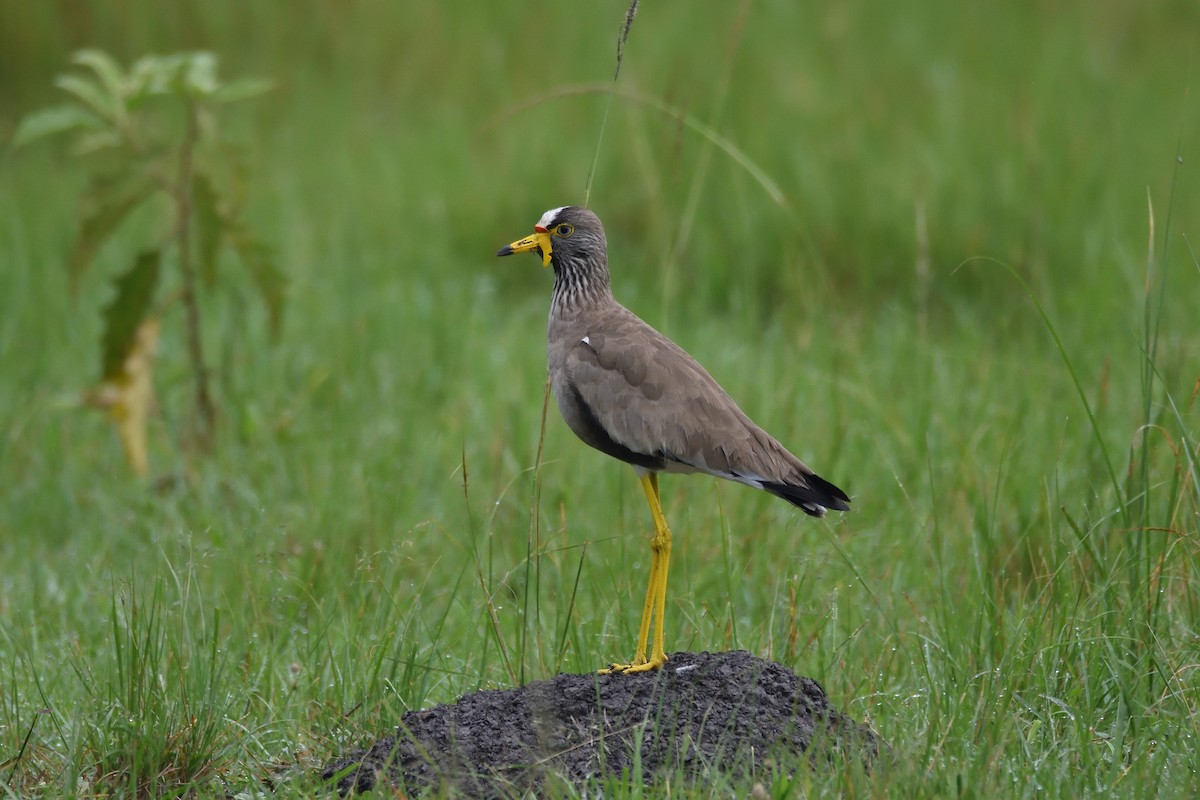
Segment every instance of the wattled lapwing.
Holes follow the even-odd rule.
[[[664,649],[664,610],[672,536],[662,512],[657,479],[659,472],[690,473],[699,472],[749,485],[783,498],[811,516],[821,517],[829,510],[848,511],[850,500],[841,489],[820,477],[748,417],[712,377],[689,354],[617,302],[611,293],[605,234],[599,218],[587,208],[568,206],[548,210],[534,226],[534,233],[499,250],[499,256],[536,251],[545,266],[553,266],[555,276],[548,323],[548,361],[550,378],[560,412],[571,430],[587,444],[634,467],[642,485],[653,517],[652,560],[635,655],[629,664],[613,664],[601,674],[644,672],[660,668],[667,659]],[[648,634],[654,622],[653,645],[647,658]]]

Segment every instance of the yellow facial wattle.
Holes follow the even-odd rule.
[[[539,230],[531,235],[512,243],[501,249],[498,255],[502,256],[540,249],[542,255],[544,268],[549,266],[551,262],[552,247],[550,232],[543,230]]]

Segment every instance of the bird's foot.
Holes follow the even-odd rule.
[[[667,660],[667,655],[663,654],[648,660],[636,659],[632,664],[621,664],[613,663],[609,667],[598,670],[599,675],[635,674],[660,670]]]

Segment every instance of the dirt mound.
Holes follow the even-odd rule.
[[[340,792],[365,791],[384,781],[409,792],[437,786],[455,789],[471,797],[519,796],[551,779],[579,783],[626,774],[650,783],[664,773],[702,781],[713,770],[748,774],[768,758],[797,760],[804,751],[855,753],[870,762],[878,753],[879,741],[871,731],[831,707],[820,685],[779,665],[738,650],[730,653],[675,653],[661,672],[629,676],[563,675],[517,689],[480,691],[463,697],[458,703],[405,714],[396,734],[330,762],[323,773],[324,780],[336,780]]]

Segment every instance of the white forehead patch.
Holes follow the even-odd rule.
[[[545,212],[537,223],[537,226],[549,229],[551,224],[565,207],[558,207]]]

